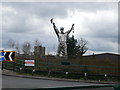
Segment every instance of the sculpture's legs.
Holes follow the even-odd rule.
[[[59,43],[57,52],[57,56],[60,56],[61,50],[61,44]]]
[[[66,42],[60,42],[58,46],[57,55],[58,56],[62,56],[66,58],[67,58],[67,46]]]
[[[67,44],[65,42],[64,49],[64,53],[66,54],[64,54],[67,58]]]

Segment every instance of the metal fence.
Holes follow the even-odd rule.
[[[55,76],[59,77],[59,76],[63,78],[67,78],[80,79],[92,79],[107,80],[112,79],[116,80],[116,81],[120,79],[119,74],[120,72],[119,67],[113,67],[103,66],[87,65],[69,64],[71,65],[62,65],[62,63],[58,63],[44,62],[36,61],[35,66],[36,67],[25,67],[24,62],[24,60],[16,60],[16,62],[3,62],[3,68],[12,70],[17,72],[28,73],[37,74],[41,74]],[[108,73],[116,73],[113,75]],[[98,72],[102,72],[100,73],[96,73]],[[34,73],[33,71],[34,69]],[[96,70],[97,72],[95,72]]]

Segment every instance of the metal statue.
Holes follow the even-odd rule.
[[[62,56],[67,57],[67,45],[66,41],[69,34],[73,29],[74,31],[74,25],[73,23],[71,29],[65,32],[64,33],[64,28],[62,27],[60,28],[60,32],[58,29],[55,24],[53,20],[53,18],[50,20],[53,25],[53,27],[58,38],[59,45],[58,43],[57,57],[58,56]]]

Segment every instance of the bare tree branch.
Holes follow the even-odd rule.
[[[22,45],[22,50],[25,55],[29,55],[30,54],[31,46],[30,42],[27,41],[23,43],[25,44]]]
[[[78,39],[79,52],[81,56],[85,53],[86,53],[86,52],[88,49],[87,45],[88,43],[89,42],[84,39],[82,37],[79,41]]]
[[[19,43],[16,43],[15,48],[17,53],[20,54],[20,48]]]
[[[9,39],[7,45],[8,43],[8,46],[12,49],[14,49],[16,43],[15,42],[13,39]]]
[[[35,41],[35,46],[41,46],[41,44],[39,40],[37,38]]]

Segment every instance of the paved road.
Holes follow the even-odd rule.
[[[71,86],[76,86],[91,85],[96,85],[98,84],[89,83],[75,82],[61,81],[47,80],[38,79],[24,78],[20,77],[6,76],[3,75],[2,78],[2,88],[39,88],[52,87],[56,87]],[[109,88],[104,89],[106,88],[102,89],[83,89],[86,90],[113,90],[115,89]],[[6,89],[1,89],[4,90],[8,90]],[[81,88],[80,90],[82,90]]]

